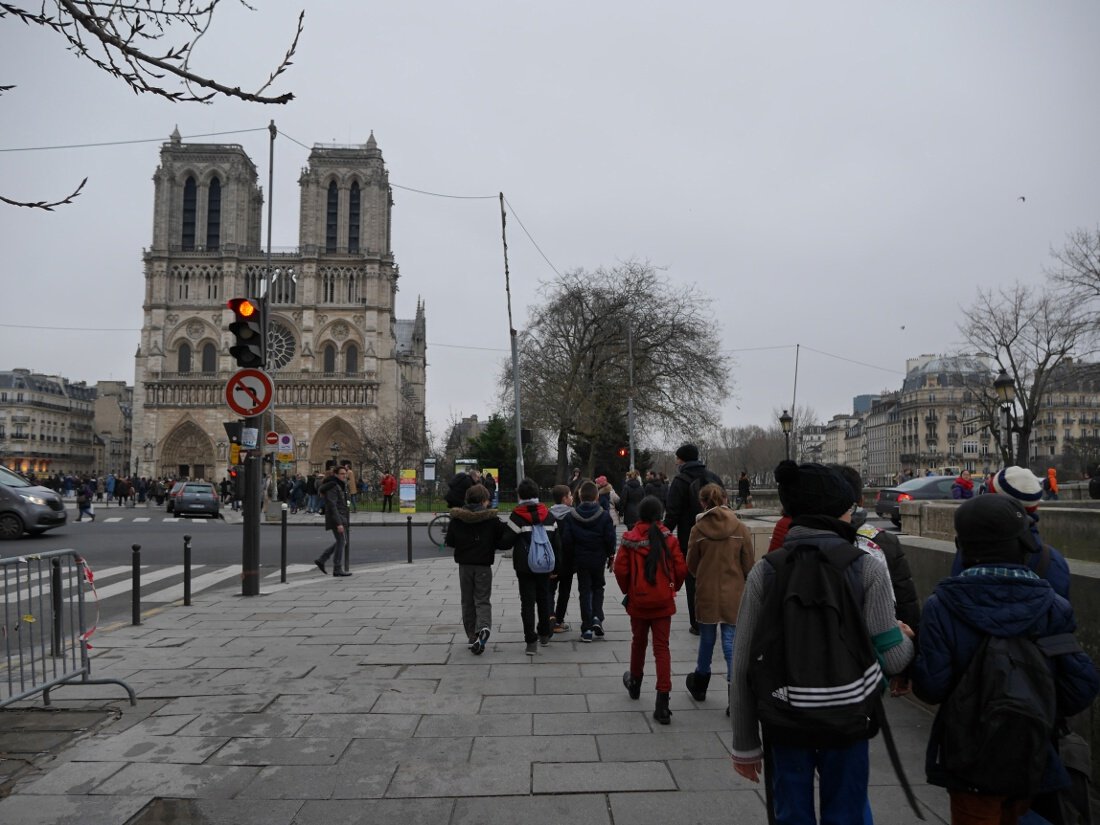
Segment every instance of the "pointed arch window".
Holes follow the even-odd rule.
[[[219,178],[215,177],[210,180],[208,191],[206,250],[216,250],[220,248],[221,193],[221,186]]]
[[[327,194],[326,223],[326,252],[335,254],[337,247],[338,192],[336,181],[331,181],[328,187]]]
[[[185,342],[180,344],[178,351],[178,356],[177,371],[180,373],[190,373],[192,365],[192,351],[190,345]]]
[[[361,190],[358,182],[353,182],[350,192],[349,203],[348,248],[349,253],[359,253],[360,243]]]
[[[217,366],[216,349],[213,343],[206,343],[202,348],[201,355],[202,369],[202,373],[207,374],[212,374],[217,372]]]
[[[323,353],[323,372],[327,374],[335,373],[336,349],[331,343],[325,346]]]
[[[182,230],[181,243],[183,251],[193,251],[195,244],[195,230],[197,198],[197,185],[193,176],[188,176],[184,184],[183,195]]]
[[[358,373],[358,362],[359,358],[357,345],[353,344],[349,344],[346,351],[345,370],[346,374],[350,375],[354,375]]]

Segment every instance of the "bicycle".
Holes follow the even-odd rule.
[[[439,513],[428,524],[428,532],[430,541],[434,544],[441,550],[444,548],[445,544],[446,533],[451,520],[451,515],[448,513]]]

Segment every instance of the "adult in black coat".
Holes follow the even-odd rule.
[[[633,528],[638,519],[638,511],[640,503],[646,494],[639,477],[639,473],[635,470],[629,470],[623,487],[618,507],[621,518],[628,530]]]
[[[664,522],[666,528],[676,532],[681,547],[687,547],[691,531],[697,514],[701,512],[701,505],[690,489],[696,480],[698,489],[708,483],[714,483],[724,487],[722,480],[699,460],[699,449],[693,444],[684,444],[676,452],[678,472],[669,484]],[[695,635],[699,633],[695,612],[695,577],[689,574],[686,580],[686,589],[691,633]]]

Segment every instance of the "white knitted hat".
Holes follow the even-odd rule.
[[[1043,494],[1041,481],[1028,469],[1017,466],[1011,466],[1003,469],[994,476],[993,488],[996,493],[1008,496],[1016,499],[1023,503],[1028,510],[1035,510],[1039,505]]]

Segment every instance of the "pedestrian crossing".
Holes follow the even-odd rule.
[[[183,599],[183,565],[141,565],[141,604],[167,604]],[[92,569],[95,591],[94,597],[91,586],[84,584],[85,602],[96,597],[101,602],[124,594],[128,596],[132,590],[132,567],[127,565]],[[240,563],[232,565],[191,565],[191,590],[192,596],[216,586],[240,581],[241,567]],[[261,568],[262,587],[267,590],[284,589],[295,583],[304,583],[317,576],[302,576],[307,573],[319,574],[314,564],[287,564],[288,583],[280,583],[280,569]],[[0,587],[4,601],[15,601],[18,595],[14,583],[9,588]],[[63,598],[68,602],[73,596],[66,576]],[[293,575],[299,582],[290,582]]]
[[[219,524],[224,523],[222,519],[206,517],[200,518],[190,518],[166,516],[160,517],[136,516],[132,517],[114,516],[105,516],[97,515],[95,522],[102,523],[116,523],[121,522],[144,523],[152,522],[171,523],[204,524]],[[76,524],[89,524],[94,523],[89,519],[77,520],[72,518],[71,523]]]

